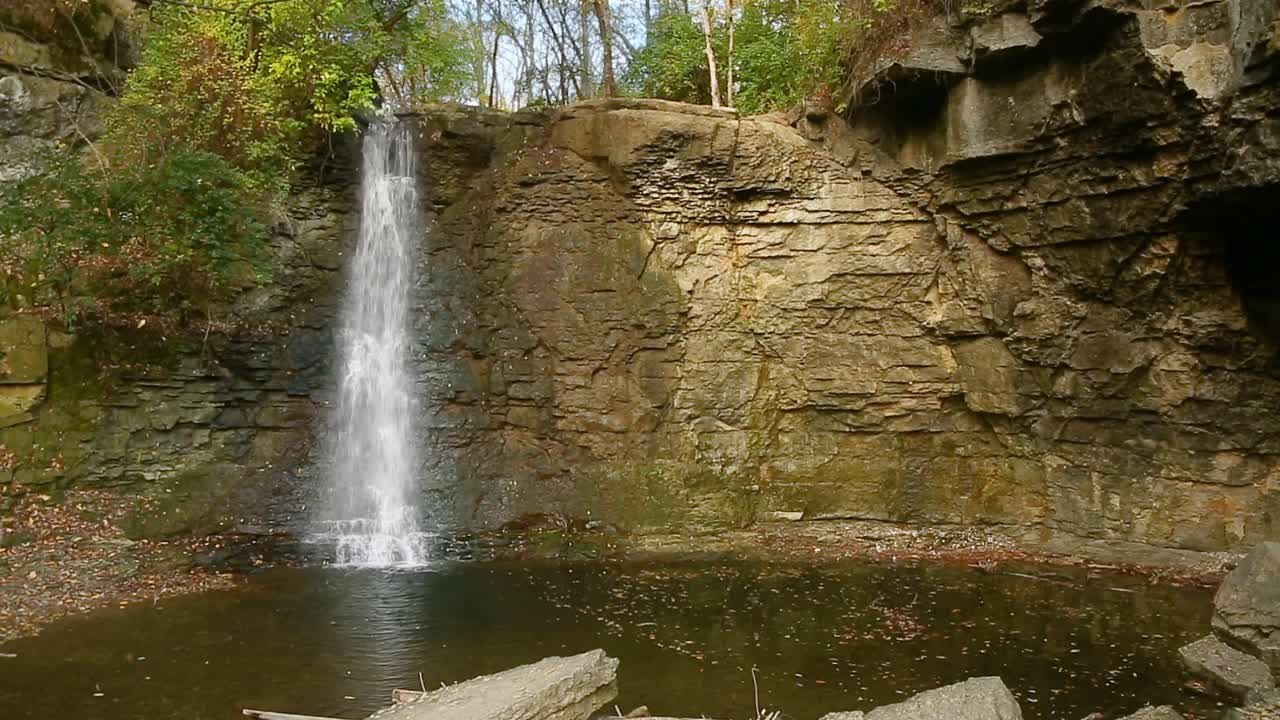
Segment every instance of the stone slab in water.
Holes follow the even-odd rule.
[[[1225,642],[1258,656],[1274,670],[1280,667],[1280,542],[1264,542],[1259,545],[1229,574],[1220,587],[1214,599],[1213,629]]]
[[[1242,708],[1231,708],[1224,716],[1224,720],[1280,720],[1280,691],[1273,690],[1262,694],[1253,696],[1249,704]]]
[[[865,720],[934,720],[941,717],[950,720],[1021,720],[1022,714],[1015,698],[999,677],[980,677],[920,693],[903,702],[874,709],[865,715]],[[856,715],[842,720],[856,720]]]
[[[1121,720],[1184,720],[1183,716],[1169,706],[1160,706],[1156,707],[1146,707],[1133,714],[1120,719]]]
[[[615,680],[619,661],[599,649],[566,658],[550,657],[538,662],[466,681],[428,693],[417,700],[387,708],[370,716],[370,720],[585,720],[593,712],[616,696]]]
[[[1212,689],[1239,703],[1243,703],[1251,693],[1274,689],[1275,683],[1271,672],[1266,664],[1254,657],[1228,646],[1212,636],[1208,636],[1185,646],[1179,650],[1179,656],[1192,675],[1207,681]]]

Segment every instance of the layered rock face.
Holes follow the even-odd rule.
[[[221,309],[208,335],[186,327],[106,328],[67,334],[29,315],[0,316],[0,517],[8,496],[73,488],[108,488],[144,499],[126,532],[135,537],[163,537],[257,528],[298,518],[307,500],[315,424],[320,422],[331,379],[329,367],[340,288],[340,270],[346,239],[351,235],[352,167],[343,163],[313,172],[280,219],[271,240],[275,260],[271,285],[247,289],[232,306]]]
[[[49,494],[65,488],[111,488],[140,499],[125,499],[138,509],[125,531],[136,537],[163,537],[262,527],[267,520],[288,520],[304,506],[305,494],[294,480],[312,452],[312,426],[330,378],[328,366],[344,248],[349,238],[356,170],[351,147],[339,139],[335,153],[306,169],[288,206],[277,218],[272,240],[273,276],[269,285],[247,288],[229,307],[219,308],[207,333],[188,327],[99,328],[68,335],[34,316],[0,308],[0,521],[11,497],[30,492]],[[39,173],[49,152],[81,152],[104,133],[104,115],[137,59],[132,0],[92,0],[60,7],[0,8],[0,183]]]
[[[655,101],[604,101],[512,114],[443,108],[417,117],[424,188],[435,220],[423,244],[416,315],[426,504],[440,523],[457,528],[493,528],[532,513],[556,513],[633,530],[699,530],[766,520],[837,518],[1008,526],[1099,539],[1203,550],[1233,549],[1280,536],[1280,365],[1280,288],[1273,228],[1280,222],[1280,104],[1275,7],[1247,0],[1129,4],[1034,0],[942,19],[862,90],[849,122],[818,106],[789,116],[755,117]],[[67,485],[129,485],[217,511],[153,533],[208,530],[261,510],[262,496],[293,487],[278,470],[308,464],[322,442],[332,331],[342,256],[351,241],[354,166],[329,165],[298,196],[275,238],[281,266],[275,285],[249,291],[232,312],[261,331],[175,343],[152,335],[113,348],[6,321],[0,336],[25,338],[0,383],[0,481],[20,491]]]
[[[953,68],[904,61],[884,72],[895,80],[848,125],[820,109],[790,117],[743,118],[710,109],[631,101],[585,103],[548,116],[435,112],[417,120],[437,219],[429,239],[420,298],[430,493],[460,524],[485,526],[548,510],[632,528],[690,528],[774,518],[865,518],[907,522],[1021,525],[1089,537],[1198,549],[1235,548],[1280,534],[1278,286],[1271,281],[1271,236],[1280,189],[1280,143],[1273,7],[1227,1],[1134,10],[1102,5],[1041,1],[954,29]]]
[[[95,140],[104,132],[102,113],[136,59],[136,47],[128,28],[128,19],[134,9],[134,0],[90,0],[55,10],[51,0],[47,9],[34,2],[29,8],[0,8],[0,182],[17,180],[39,170],[45,153]],[[65,17],[68,10],[75,13],[74,24]]]
[[[218,330],[236,327],[236,332],[197,333],[183,327],[115,329],[69,335],[47,326],[39,317],[0,310],[0,516],[9,497],[28,492],[48,493],[67,487],[113,487],[148,496],[159,505],[140,513],[128,531],[141,537],[213,532],[258,519],[268,499],[284,494],[283,508],[297,508],[291,484],[281,482],[282,464],[308,456],[315,409],[311,394],[325,385],[341,255],[347,235],[354,169],[339,157],[309,170],[272,237],[276,276],[270,286],[249,289],[214,319]],[[76,152],[103,134],[103,115],[136,58],[129,29],[132,0],[94,0],[74,5],[76,25],[54,11],[0,9],[0,183],[39,172],[49,151]]]

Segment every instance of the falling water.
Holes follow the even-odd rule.
[[[417,509],[412,502],[417,464],[413,434],[415,399],[408,364],[410,349],[408,308],[416,239],[419,233],[418,204],[413,146],[407,126],[392,122],[379,122],[368,128],[363,143],[361,219],[356,253],[350,267],[349,284],[338,341],[341,365],[331,458],[332,521],[326,530],[339,564],[370,566],[417,565],[424,561],[426,535],[419,530]]]

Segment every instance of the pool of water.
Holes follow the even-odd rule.
[[[621,659],[619,708],[647,704],[654,713],[743,720],[754,715],[757,689],[760,705],[799,720],[814,720],[827,711],[868,708],[975,675],[1000,675],[1015,693],[1027,718],[1076,720],[1097,710],[1113,716],[1149,703],[1173,703],[1192,717],[1216,717],[1215,706],[1183,689],[1175,650],[1208,629],[1212,595],[1206,590],[1149,587],[1111,577],[1071,583],[970,569],[863,565],[679,564],[574,564],[510,565],[462,563],[420,573],[312,568],[273,570],[253,577],[244,588],[107,611],[53,625],[38,637],[9,642],[0,649],[18,657],[0,660],[0,719],[82,717],[104,720],[237,718],[242,706],[357,719],[387,703],[393,687],[429,688],[539,659],[601,647]]]

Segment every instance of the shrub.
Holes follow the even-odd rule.
[[[730,63],[733,68],[735,108],[747,113],[787,110],[811,96],[839,96],[847,102],[886,59],[907,51],[913,29],[944,3],[937,0],[740,0],[735,3],[734,54],[729,58],[727,7],[719,8],[712,31],[712,44],[717,57],[721,88],[727,84]],[[703,31],[694,14],[668,7],[653,25],[650,43],[635,56],[626,78],[630,93],[690,102],[709,103],[710,93]]]
[[[176,315],[208,314],[211,304],[226,298],[235,284],[256,271],[266,241],[266,229],[255,220],[250,179],[221,157],[204,151],[178,147],[155,164],[110,168],[90,165],[73,157],[52,158],[50,172],[0,187],[0,268],[13,303],[53,308],[69,326],[87,318],[104,319],[116,315],[136,313]]]
[[[650,42],[640,49],[629,65],[624,80],[624,86],[631,94],[695,103],[709,103],[710,91],[703,32],[689,13],[666,11],[655,20],[650,32]]]

